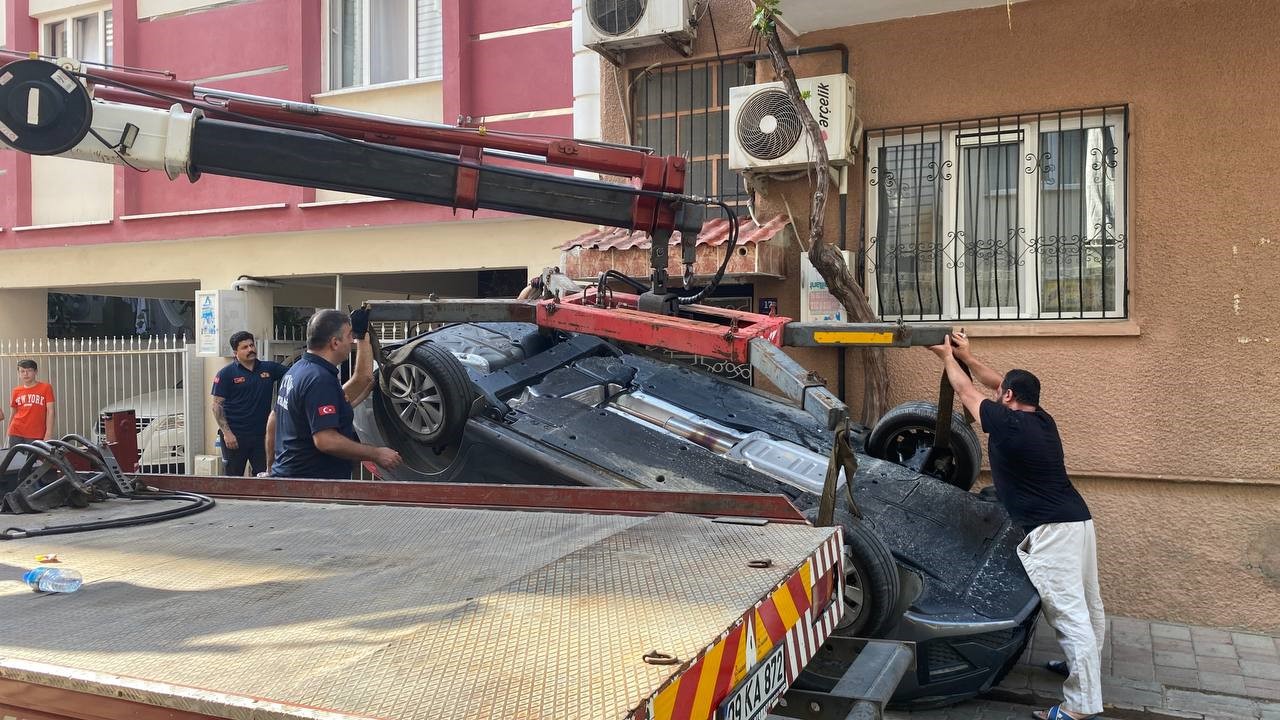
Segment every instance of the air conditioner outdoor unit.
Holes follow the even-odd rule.
[[[813,161],[813,151],[799,114],[779,81],[729,88],[729,150],[730,169],[737,171],[776,171],[802,167]],[[852,78],[844,74],[797,78],[799,88],[823,133],[829,160],[833,166],[847,165],[856,155],[855,120],[855,88]]]
[[[612,62],[621,62],[621,52],[628,49],[656,45],[665,43],[686,55],[690,53],[695,33],[691,20],[696,0],[585,0],[582,13],[581,28],[582,44],[598,52]]]

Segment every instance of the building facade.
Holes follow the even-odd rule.
[[[281,310],[296,309],[295,319],[318,307],[344,307],[369,298],[515,296],[532,273],[559,260],[558,244],[583,231],[577,224],[439,207],[215,176],[169,181],[163,174],[57,158],[28,156],[5,149],[0,156],[0,338],[32,338],[76,330],[76,323],[101,322],[102,312],[81,312],[93,303],[62,302],[85,295],[190,302],[198,290],[225,290],[251,277],[246,325],[260,337],[270,337]],[[569,0],[102,0],[3,0],[0,4],[0,44],[11,50],[165,71],[201,86],[433,122],[482,124],[493,130],[569,135],[574,130]],[[210,378],[222,361],[206,360],[205,375]]]
[[[855,83],[860,152],[827,205],[827,237],[843,245],[882,320],[947,322],[967,330],[978,353],[999,369],[1029,368],[1043,380],[1043,403],[1062,428],[1069,471],[1098,519],[1104,598],[1116,614],[1275,631],[1280,627],[1280,446],[1269,437],[1280,417],[1278,282],[1280,206],[1271,187],[1280,139],[1280,58],[1271,49],[1280,11],[1274,3],[1230,0],[1164,2],[943,0],[907,3],[782,1],[784,38],[798,77],[848,73]],[[695,5],[697,39],[686,57],[664,43],[624,52],[619,64],[603,63],[599,81],[603,136],[707,160],[691,191],[750,200],[757,215],[790,214],[803,241],[813,185],[804,173],[771,173],[745,187],[721,165],[729,149],[727,90],[736,84],[774,80],[772,67],[750,25],[754,5],[746,0],[713,0]],[[940,368],[931,353],[919,350],[888,350],[892,403],[936,396]],[[792,318],[801,314],[801,245],[785,236],[785,279],[756,279],[746,294]],[[856,410],[862,395],[861,363],[852,352],[842,374],[835,353],[796,353],[843,391]]]
[[[1280,630],[1280,448],[1270,435],[1280,416],[1280,283],[1280,206],[1272,190],[1280,133],[1280,57],[1272,50],[1280,9],[1257,0],[918,0],[907,2],[783,0],[784,38],[800,77],[848,74],[854,81],[857,151],[828,203],[827,236],[844,247],[880,318],[950,323],[969,331],[978,352],[998,368],[1027,367],[1042,378],[1045,405],[1063,429],[1068,468],[1098,519],[1105,599],[1118,614],[1267,630]],[[774,78],[750,25],[751,0],[591,2],[587,0],[112,0],[0,0],[4,46],[171,71],[200,85],[425,120],[637,144],[690,158],[689,189],[759,218],[716,302],[799,318],[806,295],[802,257],[811,179],[792,170],[745,178],[730,167],[730,90]],[[250,329],[269,335],[273,308],[340,306],[371,298],[512,295],[530,272],[558,261],[589,275],[603,264],[644,270],[647,240],[624,229],[598,228],[213,177],[187,187],[154,174],[4,151],[0,160],[0,337],[44,337],[51,292],[190,300],[197,290],[227,289],[244,276],[271,281],[251,289]],[[590,12],[661,6],[665,2],[692,8],[697,37],[683,53],[662,42],[603,58],[583,43]],[[934,396],[937,362],[924,350],[888,351],[892,403]],[[863,378],[857,353],[797,352],[858,410]],[[714,262],[724,235],[713,227],[700,238],[699,258]]]

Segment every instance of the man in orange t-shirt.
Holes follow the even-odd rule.
[[[18,362],[18,373],[21,384],[13,389],[10,406],[14,412],[8,428],[8,445],[12,446],[18,443],[34,440],[45,440],[53,438],[54,414],[54,393],[51,385],[37,380],[38,365],[34,360],[25,359]],[[0,410],[0,420],[4,420],[4,414]]]

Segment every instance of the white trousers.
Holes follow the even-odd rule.
[[[1097,577],[1096,538],[1093,520],[1079,522],[1045,524],[1036,528],[1018,545],[1018,555],[1030,579],[1041,596],[1043,612],[1065,653],[1070,675],[1064,684],[1062,709],[1077,718],[1102,713],[1101,658],[1105,632],[1105,616]]]

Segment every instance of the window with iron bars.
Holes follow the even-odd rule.
[[[1127,186],[1128,106],[1110,106],[875,130],[867,132],[866,217],[869,234],[866,250],[867,286],[872,304],[883,319],[922,320],[1024,320],[1127,318],[1128,284]]]
[[[652,148],[657,154],[685,156],[689,161],[685,188],[691,194],[720,199],[740,214],[745,213],[748,196],[742,177],[728,168],[728,109],[730,88],[753,83],[755,79],[755,63],[732,59],[718,59],[642,70],[633,76],[631,91],[634,144]],[[722,217],[723,213],[719,208],[709,208],[708,218]]]

